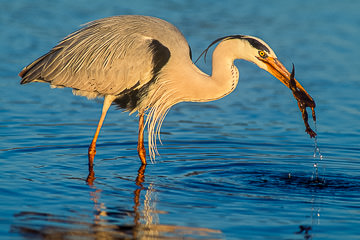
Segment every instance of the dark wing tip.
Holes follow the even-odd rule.
[[[25,68],[18,74],[22,79],[23,77],[27,71],[27,69]]]
[[[27,79],[26,75],[28,71],[28,68],[26,67],[17,75],[22,78],[20,84],[25,84],[30,82],[28,78]]]

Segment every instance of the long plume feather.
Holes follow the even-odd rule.
[[[231,36],[227,36],[219,38],[213,41],[200,55],[195,62],[196,64],[198,60],[204,55],[204,61],[206,64],[206,57],[209,50],[212,46],[219,42],[232,39],[241,39],[245,36],[243,35],[229,35]]]

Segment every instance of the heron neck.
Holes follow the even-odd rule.
[[[212,62],[212,75],[210,76],[204,73],[200,70],[192,63],[192,68],[189,72],[189,76],[186,77],[187,87],[187,96],[186,101],[200,102],[204,102],[216,100],[221,98],[227,95],[233,91],[237,85],[239,77],[239,73],[237,68],[235,67],[234,62],[235,57],[232,54],[233,50],[232,50],[230,45],[226,44],[219,44],[215,49],[213,53]]]

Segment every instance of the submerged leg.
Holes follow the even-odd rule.
[[[147,164],[146,159],[146,151],[144,145],[144,113],[140,113],[139,120],[139,126],[138,139],[138,143],[137,148],[139,157],[143,165],[145,165]]]
[[[93,162],[96,152],[96,142],[101,128],[105,118],[107,112],[112,103],[116,97],[111,95],[106,95],[104,99],[104,100],[101,117],[100,118],[95,134],[91,143],[88,150],[88,157],[89,163],[88,161],[89,167],[89,172],[92,171],[93,171]]]

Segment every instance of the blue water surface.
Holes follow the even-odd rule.
[[[19,0],[0,2],[0,186],[0,239],[360,239],[360,82],[359,75],[360,3],[355,1],[240,1],[236,0],[208,1],[173,0],[169,1],[74,1]],[[113,107],[109,111],[98,142],[95,163],[95,180],[92,185],[85,182],[88,173],[87,162],[87,149],[95,130],[100,114],[102,101],[73,96],[70,89],[50,89],[47,84],[35,83],[21,86],[17,75],[22,68],[46,52],[69,33],[78,29],[81,24],[103,17],[123,14],[140,14],[160,17],[176,25],[189,41],[195,60],[213,40],[226,35],[243,34],[258,36],[267,42],[288,69],[295,63],[297,78],[316,101],[318,144],[322,157],[317,153],[314,158],[314,141],[305,133],[302,118],[291,92],[272,76],[251,63],[236,61],[241,75],[237,89],[230,95],[220,100],[207,103],[182,103],[173,107],[166,118],[162,128],[163,145],[159,146],[160,155],[153,164],[141,169],[136,149],[137,137],[137,114],[129,116]],[[211,74],[210,53],[207,63],[202,60],[197,63],[202,70]]]

